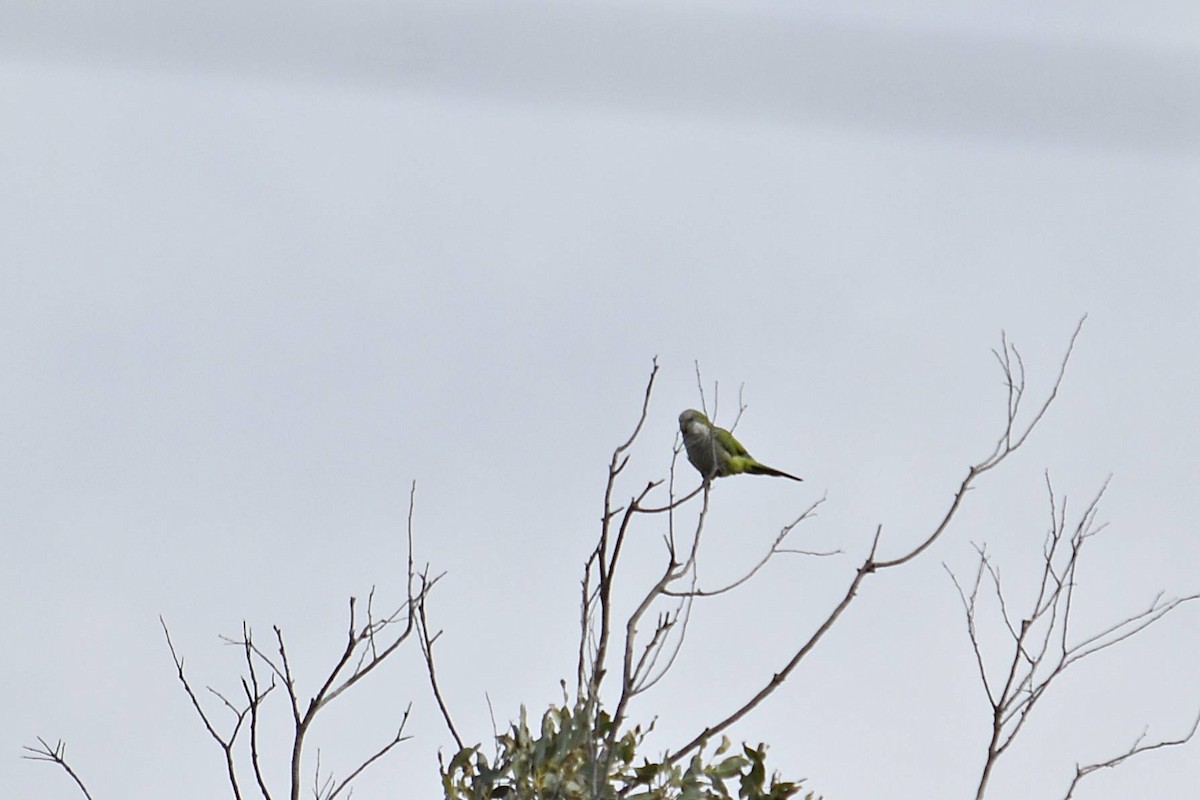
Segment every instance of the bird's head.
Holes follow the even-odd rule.
[[[706,415],[700,411],[693,409],[689,409],[682,412],[679,417],[679,423],[681,432],[688,433],[689,429],[693,429],[700,428],[705,430],[712,426]]]

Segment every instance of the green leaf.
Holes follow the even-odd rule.
[[[741,756],[730,756],[715,765],[710,767],[708,771],[712,774],[725,779],[734,777],[740,774],[742,770],[747,764],[747,760]]]

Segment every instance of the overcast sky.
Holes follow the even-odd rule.
[[[445,695],[467,740],[490,738],[486,691],[500,724],[560,699],[559,679],[574,677],[578,579],[597,534],[607,458],[631,430],[653,356],[662,368],[622,496],[667,473],[679,410],[699,404],[694,364],[721,387],[720,422],[731,423],[739,385],[748,406],[737,432],[758,458],[807,479],[730,478],[715,490],[700,572],[714,583],[752,564],[785,522],[827,494],[796,546],[843,549],[843,556],[774,562],[751,587],[699,606],[674,673],[630,710],[636,722],[657,719],[653,750],[684,742],[757,691],[836,602],[880,523],[886,553],[912,545],[935,525],[968,465],[987,454],[1003,422],[1004,392],[992,354],[1003,328],[1022,351],[1034,395],[1048,388],[1077,319],[1089,314],[1058,401],[1024,451],[982,480],[949,533],[912,565],[877,576],[787,685],[730,732],[735,739],[770,744],[769,764],[832,800],[973,797],[990,723],[948,566],[965,575],[983,541],[1017,587],[1035,570],[1048,517],[1044,472],[1077,510],[1113,475],[1076,596],[1080,636],[1169,596],[1200,592],[1200,459],[1200,7],[1188,2],[944,3],[648,3],[9,2],[0,4],[0,566],[5,699],[0,702],[0,781],[13,797],[76,798],[67,777],[17,758],[36,735],[62,739],[96,798],[227,797],[222,760],[181,693],[157,622],[163,615],[196,683],[234,692],[239,659],[217,635],[284,628],[307,693],[341,645],[347,596],[401,598],[408,488],[416,480],[416,559],[448,573],[431,600]],[[1155,630],[1070,672],[996,770],[991,798],[1059,798],[1077,763],[1113,757],[1148,725],[1150,738],[1183,734],[1200,708],[1200,610],[1185,607]],[[450,747],[413,648],[334,707],[315,735],[325,765],[344,772],[387,735],[410,699],[412,739],[361,779],[355,797],[437,797],[436,751]],[[1191,798],[1200,782],[1200,741],[1088,779],[1079,798]],[[661,562],[657,522],[631,544],[626,602]]]

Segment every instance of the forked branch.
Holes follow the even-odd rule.
[[[991,713],[991,732],[975,798],[983,800],[990,777],[1000,757],[1008,750],[1048,690],[1074,663],[1126,641],[1186,603],[1200,598],[1200,594],[1164,600],[1161,592],[1146,608],[1074,641],[1070,634],[1078,584],[1076,576],[1086,543],[1104,528],[1096,519],[1103,486],[1071,526],[1067,521],[1067,499],[1057,500],[1047,477],[1051,524],[1043,546],[1041,577],[1018,622],[1011,609],[1017,605],[1001,584],[1000,572],[984,547],[977,547],[978,562],[969,591],[951,574],[963,606],[969,638]],[[999,670],[989,668],[979,633],[980,588],[987,581],[1011,647],[1006,660]],[[1187,741],[1195,732],[1195,728],[1182,740],[1144,745],[1144,733],[1129,750],[1114,759],[1078,768],[1066,798],[1070,796],[1082,778],[1098,769],[1115,766],[1141,752]]]
[[[61,738],[52,748],[44,738],[37,737],[38,747],[26,746],[22,748],[29,753],[21,757],[25,759],[58,764],[76,784],[79,790],[87,800],[92,800],[92,796],[82,780],[66,760],[65,753],[66,744]]]
[[[1191,741],[1195,736],[1200,725],[1200,715],[1198,715],[1184,735],[1172,740],[1159,740],[1147,743],[1145,739],[1148,732],[1145,728],[1128,749],[1115,757],[1106,760],[1085,765],[1077,765],[1075,774],[1066,792],[1063,796],[1063,800],[1071,800],[1078,785],[1086,777],[1100,770],[1116,767],[1135,757],[1151,751],[1183,745]]]

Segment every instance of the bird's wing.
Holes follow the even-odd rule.
[[[718,443],[726,452],[732,456],[749,456],[748,450],[727,430],[720,428],[714,426],[714,435]]]

